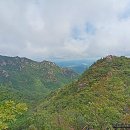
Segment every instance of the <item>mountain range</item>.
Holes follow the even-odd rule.
[[[98,58],[85,58],[87,59],[82,59],[68,60],[63,60],[57,61],[59,60],[54,60],[56,64],[57,64],[62,67],[65,67],[71,69],[76,72],[80,74],[81,74],[93,64],[97,59]]]
[[[122,123],[126,124],[130,124],[130,58],[128,58],[123,56],[119,57],[110,55],[109,56],[102,58],[98,60],[94,63],[80,76],[76,73],[71,70],[59,67],[55,63],[47,61],[39,62],[33,61],[29,59],[25,58],[15,57],[8,57],[0,56],[0,80],[1,84],[0,99],[2,102],[9,99],[27,103],[29,110],[23,115],[18,117],[16,122],[9,124],[11,130],[85,130],[89,128],[96,130],[102,130],[109,129],[113,130],[113,124]]]
[[[99,60],[95,63],[87,70],[83,73],[81,77],[77,81],[66,86],[48,96],[38,107],[37,105],[36,111],[33,116],[34,120],[33,125],[40,130],[86,130],[87,128],[91,128],[95,130],[99,130],[112,129],[113,124],[120,123],[130,123],[130,66],[130,58],[124,57],[118,57],[110,55],[106,57]]]
[[[39,100],[44,97],[49,93],[54,90],[64,86],[65,85],[78,78],[78,74],[71,70],[66,68],[62,68],[55,64],[55,63],[47,61],[37,62],[30,59],[17,57],[14,57],[0,56],[0,89],[2,90],[0,96],[0,100],[8,99],[6,98],[17,100],[15,99],[26,101],[30,103],[31,102],[35,102],[33,101]]]

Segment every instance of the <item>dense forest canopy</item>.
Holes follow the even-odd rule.
[[[21,103],[22,102],[26,103],[28,108],[28,112],[23,115],[16,120],[15,124],[11,125],[12,129],[22,129],[26,127],[26,121],[28,120],[29,116],[38,104],[39,104],[40,100],[42,100],[50,93],[55,90],[60,88],[78,78],[78,74],[71,70],[66,68],[62,68],[55,64],[55,63],[47,61],[37,62],[26,58],[14,57],[0,56],[0,100],[1,102],[5,102],[11,100],[12,100],[17,103]]]
[[[121,123],[130,123],[130,103],[129,105],[130,97],[130,77],[129,79],[130,73],[130,59],[125,57],[108,56],[104,58],[99,60],[95,63],[86,71],[83,74],[79,80],[57,91],[50,95],[37,107],[37,112],[33,114],[34,120],[33,124],[40,130],[44,130],[42,129],[48,130],[52,129],[53,130],[57,129],[58,130],[69,130],[67,129],[82,130],[86,126],[90,126],[97,130],[103,130],[107,128],[112,129],[112,124]]]
[[[81,130],[84,128],[90,127],[96,130],[112,129],[113,124],[120,123],[130,123],[130,62],[130,58],[124,57],[125,56],[119,57],[110,55],[97,61],[76,80],[72,82],[68,85],[62,86],[61,88],[57,87],[52,91],[42,98],[40,97],[39,101],[35,99],[35,92],[33,98],[33,105],[32,102],[32,95],[27,95],[27,93],[22,93],[27,89],[25,83],[23,91],[20,91],[18,87],[18,90],[15,83],[14,87],[13,84],[4,84],[4,80],[1,78],[3,80],[3,84],[1,84],[0,100],[3,102],[0,107],[2,108],[0,112],[1,117],[0,119],[1,125],[1,129],[7,129],[8,127],[12,130],[73,130]],[[40,85],[33,82],[32,89],[30,85],[29,90],[32,94],[34,87],[36,87]],[[14,67],[13,69],[9,67],[7,72],[14,73]],[[15,103],[12,101],[5,101],[8,99],[13,99],[17,102]],[[33,69],[28,68],[30,71],[28,73],[32,74]],[[26,95],[27,100],[25,100],[21,94]],[[22,101],[25,101],[26,104],[21,104]],[[48,70],[53,69],[50,65]],[[37,91],[37,94],[41,93],[41,91]],[[19,72],[15,70],[19,76]],[[24,112],[23,116],[20,114]],[[52,89],[53,87],[52,83],[51,85]],[[20,107],[20,113],[18,112]],[[41,70],[38,74],[40,75]],[[3,67],[1,65],[1,70]],[[68,75],[72,73],[67,73]],[[18,83],[20,81],[17,79]],[[26,110],[28,106],[28,111]],[[7,110],[7,112],[3,110]],[[57,67],[54,68],[57,69]]]

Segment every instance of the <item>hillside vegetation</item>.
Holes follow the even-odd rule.
[[[28,126],[28,122],[27,122],[30,115],[34,110],[35,107],[39,104],[40,100],[44,100],[44,99],[47,95],[55,90],[60,88],[78,78],[78,74],[73,71],[66,68],[61,68],[54,63],[49,61],[37,62],[26,58],[14,57],[0,56],[0,104],[3,104],[12,100],[17,103],[21,103],[23,102],[27,104],[28,110],[24,115],[18,117],[15,123],[10,123],[10,129],[13,130],[20,130],[24,129]],[[6,111],[2,115],[0,114],[0,130],[3,125],[3,120],[1,120],[2,116],[3,115],[5,115],[5,120],[7,116]],[[15,119],[15,114],[11,115],[14,116],[11,118]],[[9,116],[11,116],[9,112]],[[4,126],[7,127],[7,126],[8,125]]]
[[[31,121],[29,126],[33,126],[33,128],[40,130],[81,130],[86,127],[90,126],[96,130],[103,130],[107,128],[112,129],[112,124],[119,123],[130,123],[130,58],[122,57],[110,56],[105,57],[99,60],[95,63],[83,74],[79,80],[61,89],[56,91],[48,96],[36,109],[36,111],[33,115],[32,123]]]
[[[12,98],[20,100],[21,99],[30,103],[34,101],[38,100],[44,97],[51,91],[59,88],[70,82],[78,77],[78,74],[77,74],[71,70],[65,69],[66,68],[61,68],[54,63],[52,62],[47,61],[39,62],[33,61],[29,59],[25,58],[16,57],[12,57],[0,56],[0,90],[1,88],[0,96],[0,100],[4,101],[6,94],[6,98],[8,98],[12,99]]]

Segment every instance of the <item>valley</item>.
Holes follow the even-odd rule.
[[[76,72],[80,74],[81,74],[87,69],[95,62],[97,62],[95,61],[99,58],[88,58],[86,59],[69,60],[54,60],[55,63],[62,67],[68,68],[71,69]]]
[[[29,115],[33,112],[35,108],[40,102],[40,101],[44,99],[47,95],[55,90],[57,90],[67,84],[68,84],[73,81],[78,79],[79,75],[75,72],[71,70],[66,68],[62,68],[55,64],[55,63],[47,61],[37,62],[26,58],[14,57],[0,56],[0,99],[1,103],[3,103],[7,101],[14,101],[17,103],[26,103],[28,110],[24,116],[23,116],[18,117],[18,120],[14,123],[16,124],[11,125],[12,129],[12,130],[16,129],[20,129],[24,127],[26,127],[26,122]]]
[[[69,69],[65,68],[61,68],[54,63],[49,61],[37,62],[26,58],[14,57],[10,57],[0,56],[0,79],[1,83],[0,90],[0,98],[1,102],[12,100],[18,103],[26,103],[27,106],[23,105],[23,110],[27,110],[20,116],[16,116],[17,118],[16,122],[8,123],[10,130],[73,130],[84,130],[82,129],[90,127],[96,130],[112,129],[112,125],[118,123],[130,123],[130,106],[129,102],[130,96],[130,58],[128,58],[123,56],[119,57],[110,55],[109,56],[102,58],[98,60],[93,64],[80,76],[75,72]]]
[[[130,124],[130,108],[129,104],[130,94],[130,80],[129,76],[130,68],[130,59],[126,57],[119,57],[110,55],[95,62],[89,69],[84,72],[80,78],[76,82],[72,83],[49,95],[37,108],[37,112],[35,112],[33,116],[35,121],[32,124],[37,128],[43,130],[43,129],[48,130],[83,130],[83,128],[91,127],[95,130],[113,129],[111,125],[118,123]]]

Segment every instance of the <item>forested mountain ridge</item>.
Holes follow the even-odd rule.
[[[72,130],[70,129],[77,130],[81,130],[86,127],[90,126],[97,130],[103,130],[107,128],[112,129],[112,124],[119,123],[130,123],[130,58],[124,57],[125,56],[120,57],[112,56],[111,55],[106,57],[99,60],[95,63],[86,71],[84,73],[79,80],[55,92],[46,98],[46,100],[37,107],[36,111],[33,115],[34,120],[32,123],[33,127],[37,128],[39,130]]]
[[[18,116],[16,122],[12,122],[16,119],[11,117],[10,116],[15,116],[15,114],[9,114],[9,117],[4,118],[3,119],[4,115],[3,114],[7,114],[0,111],[0,112],[3,116],[0,117],[0,122],[2,122],[2,124],[0,124],[0,129],[9,127],[12,130],[16,130],[21,129],[19,130],[25,129],[28,124],[27,122],[30,115],[34,110],[35,106],[39,103],[40,100],[44,100],[44,99],[48,94],[57,89],[62,87],[67,84],[68,84],[74,80],[78,80],[77,79],[79,75],[73,71],[69,69],[65,68],[62,68],[55,64],[55,63],[47,61],[37,62],[30,59],[17,57],[0,56],[0,104],[4,104],[7,102],[12,103],[12,100],[13,101],[19,104],[23,102],[27,105],[28,110],[24,115],[20,116]],[[8,124],[5,124],[4,122],[6,118],[14,119],[13,120],[13,121]]]
[[[40,98],[45,96],[52,90],[54,90],[65,85],[65,84],[69,83],[73,80],[77,79],[78,76],[79,75],[71,70],[65,68],[61,68],[54,63],[52,62],[47,61],[37,62],[26,58],[14,57],[0,56],[0,85],[1,93],[0,100],[6,99],[7,98],[5,97],[13,99],[12,98],[16,99],[16,96],[18,99],[22,99],[24,98],[30,101],[32,100],[33,101]],[[2,96],[2,94],[5,95],[7,96]]]

